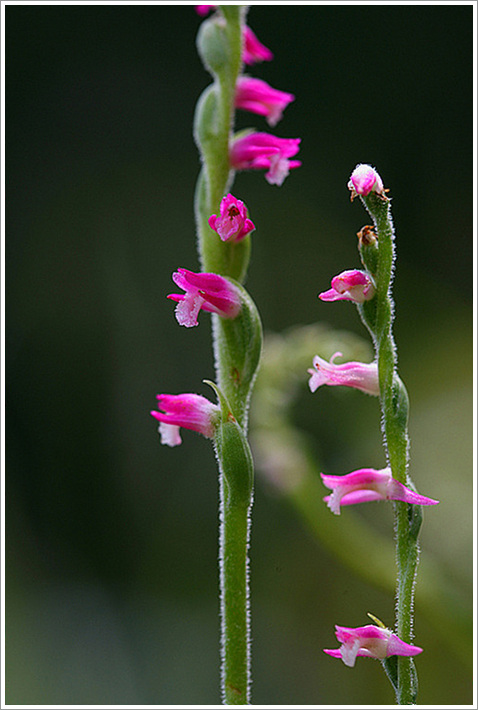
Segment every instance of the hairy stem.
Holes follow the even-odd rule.
[[[224,420],[215,441],[219,467],[220,505],[220,542],[219,549],[221,622],[222,700],[227,705],[250,704],[250,626],[248,572],[248,553],[253,484],[253,465],[246,437],[247,410],[260,355],[262,336],[259,316],[251,298],[243,289],[241,314],[231,321],[213,314],[213,347],[215,359],[216,379]],[[219,213],[220,203],[232,184],[234,173],[230,168],[229,151],[233,128],[235,87],[242,65],[241,56],[246,6],[219,6],[221,11],[202,24],[197,40],[198,50],[214,81],[203,93],[196,107],[194,127],[195,139],[201,154],[202,166],[195,193],[195,211],[199,256],[202,269],[235,279],[239,287],[244,279],[250,255],[250,237],[239,242],[222,242],[208,224],[209,216]]]
[[[374,338],[378,365],[384,442],[393,477],[404,484],[413,485],[407,473],[409,456],[408,419],[408,394],[396,371],[396,350],[392,332],[394,308],[391,292],[394,258],[394,232],[390,209],[390,199],[372,194],[362,200],[374,221],[378,240],[378,261],[374,275],[377,289],[375,311],[368,324]],[[396,599],[396,630],[399,637],[407,643],[411,643],[413,634],[413,596],[419,553],[417,538],[422,518],[421,507],[401,502],[394,502],[396,541],[396,554],[398,573]],[[415,704],[417,692],[417,677],[413,659],[409,657],[397,657],[397,678],[395,687],[398,705]]]

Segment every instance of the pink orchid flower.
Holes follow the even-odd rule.
[[[161,438],[161,443],[173,447],[181,444],[180,427],[198,432],[209,438],[214,437],[217,424],[220,414],[220,408],[201,395],[186,393],[188,394],[173,395],[163,394],[157,395],[158,405],[158,411],[154,410],[149,413],[160,422],[159,431]]]
[[[266,178],[270,184],[282,185],[290,170],[300,166],[302,162],[295,160],[288,160],[298,152],[301,139],[289,139],[281,138],[265,133],[251,133],[235,139],[230,150],[230,158],[231,166],[237,170],[256,169],[267,169]]]
[[[196,273],[180,267],[172,276],[174,283],[184,290],[186,294],[169,294],[168,298],[177,302],[175,314],[179,324],[189,328],[198,325],[198,315],[200,310],[212,312],[226,318],[236,318],[241,308],[241,301],[238,289],[228,279],[213,273]]]
[[[310,391],[315,392],[317,388],[325,384],[331,386],[341,385],[351,387],[375,396],[379,395],[378,367],[376,362],[368,363],[370,364],[353,361],[340,365],[334,364],[333,360],[343,354],[337,351],[331,358],[330,363],[316,355],[313,359],[313,364],[315,369],[309,369],[308,372],[311,376],[309,380]]]
[[[437,505],[439,501],[419,495],[392,477],[392,470],[387,467],[381,470],[369,468],[360,469],[344,476],[320,474],[323,482],[326,487],[332,490],[332,494],[325,497],[324,499],[332,513],[340,515],[340,505],[349,505],[378,500],[397,500],[419,505]]]
[[[319,298],[323,301],[328,302],[343,300],[347,300],[356,303],[362,303],[372,298],[375,294],[375,287],[371,278],[366,272],[354,269],[343,271],[332,279],[331,286],[332,288],[319,294]]]
[[[372,625],[367,625],[363,627],[349,628],[336,625],[336,637],[341,645],[339,649],[324,649],[325,653],[335,658],[341,658],[346,666],[353,667],[358,656],[382,659],[395,655],[402,656],[414,656],[420,654],[424,649],[404,642],[390,630]]]
[[[264,61],[271,61],[273,58],[273,52],[260,42],[254,32],[246,25],[243,32],[243,38],[244,42],[242,58],[245,64],[250,65]]]
[[[352,173],[348,183],[348,187],[351,192],[351,201],[358,195],[365,196],[369,195],[372,191],[381,196],[381,197],[385,197],[385,192],[382,180],[379,174],[372,166],[365,164],[358,164]]]
[[[216,8],[216,5],[196,5],[195,8],[197,14],[203,17],[207,15],[212,9]]]
[[[263,80],[244,76],[240,76],[236,85],[235,104],[236,108],[247,110],[265,117],[270,126],[275,126],[282,117],[284,109],[295,99],[294,95],[273,88]]]
[[[247,209],[244,203],[229,193],[222,200],[220,206],[220,216],[212,215],[208,221],[210,227],[219,234],[222,241],[235,242],[241,241],[244,237],[255,229],[255,226],[251,220],[247,218]]]

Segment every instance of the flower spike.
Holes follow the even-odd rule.
[[[244,237],[255,229],[255,226],[251,220],[247,218],[247,209],[244,203],[229,193],[222,200],[220,206],[220,216],[212,215],[208,221],[210,227],[219,234],[222,241],[235,242],[241,241]]]
[[[341,505],[349,505],[376,500],[398,500],[417,505],[437,505],[439,501],[420,495],[393,478],[391,469],[388,467],[381,470],[369,468],[360,469],[344,476],[320,474],[323,482],[326,487],[332,490],[332,494],[325,497],[324,500],[332,512],[339,515]]]
[[[311,392],[315,392],[317,388],[325,384],[332,386],[341,385],[351,387],[375,396],[379,395],[378,367],[376,362],[366,363],[352,361],[341,365],[334,364],[333,360],[343,354],[337,351],[331,358],[329,362],[318,356],[313,357],[313,364],[315,369],[309,369],[308,372],[311,376],[309,380],[309,385]]]
[[[265,117],[270,126],[275,126],[281,118],[284,110],[296,97],[292,94],[272,88],[268,83],[260,79],[244,76],[240,76],[236,84],[235,106],[240,109],[247,110]]]
[[[341,645],[339,649],[323,649],[325,653],[335,658],[341,658],[346,666],[353,667],[358,656],[382,659],[392,656],[414,656],[420,654],[423,650],[422,648],[406,643],[390,630],[371,625],[353,628],[336,626],[336,637]]]
[[[331,284],[332,288],[319,294],[320,300],[328,302],[342,300],[347,300],[356,303],[362,303],[371,299],[375,294],[375,288],[372,280],[366,272],[354,269],[355,270],[346,270],[333,278]]]
[[[290,170],[301,165],[300,161],[289,159],[298,153],[301,139],[290,139],[280,138],[268,133],[250,133],[236,139],[232,144],[230,151],[230,165],[237,170],[256,169],[267,169],[266,180],[271,184],[282,185]]]
[[[196,273],[180,267],[172,276],[174,283],[184,290],[186,294],[169,294],[168,298],[177,302],[176,311],[176,317],[180,325],[190,327],[198,325],[198,315],[200,310],[216,313],[224,318],[235,318],[241,310],[241,301],[238,289],[227,279],[214,273]]]
[[[172,447],[182,443],[179,431],[181,427],[199,432],[208,438],[213,438],[220,419],[220,408],[201,395],[186,393],[188,394],[173,395],[163,394],[157,395],[158,409],[150,412],[152,416],[160,422],[159,431],[161,438],[161,443]]]

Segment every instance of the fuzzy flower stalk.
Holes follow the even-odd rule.
[[[388,196],[382,178],[375,168],[367,164],[358,164],[348,180],[351,200],[359,196],[374,225],[366,225],[357,233],[363,270],[353,269],[344,271],[332,279],[331,288],[318,294],[322,302],[349,301],[355,304],[362,320],[372,336],[375,349],[375,361],[369,364],[359,363],[334,364],[337,352],[328,363],[318,356],[314,358],[309,385],[313,393],[322,385],[345,385],[379,397],[387,465],[384,469],[359,469],[343,476],[321,474],[323,482],[332,492],[323,499],[337,516],[343,506],[379,500],[393,501],[397,550],[396,635],[388,630],[371,626],[352,629],[337,627],[337,638],[343,645],[337,650],[325,650],[330,655],[342,658],[345,664],[353,667],[356,656],[362,655],[380,658],[396,693],[397,702],[401,705],[415,704],[417,693],[417,676],[412,657],[423,650],[411,644],[413,633],[413,594],[418,561],[418,535],[422,521],[422,507],[436,505],[439,501],[418,494],[409,474],[408,393],[398,374],[396,348],[392,331],[394,308],[391,291],[395,252],[395,237]]]
[[[295,157],[299,150],[300,139],[290,139],[256,131],[234,135],[235,112],[240,109],[262,117],[274,127],[294,96],[253,77],[243,75],[244,66],[272,60],[274,56],[246,23],[247,5],[196,6],[196,13],[203,18],[197,37],[198,52],[213,81],[199,97],[194,116],[194,138],[199,151],[201,166],[195,193],[195,213],[198,254],[201,268],[198,272],[180,268],[172,276],[180,291],[167,296],[176,303],[175,316],[180,325],[190,328],[201,322],[200,311],[210,313],[215,367],[215,382],[209,382],[218,397],[218,406],[197,395],[158,395],[158,409],[150,413],[158,422],[162,443],[173,446],[180,443],[180,427],[192,429],[212,439],[219,468],[219,560],[221,639],[221,689],[223,702],[228,705],[246,705],[250,703],[251,670],[250,655],[251,646],[248,555],[254,471],[247,435],[249,401],[259,365],[262,345],[262,326],[256,306],[243,285],[250,257],[251,237],[256,228],[249,216],[247,206],[232,190],[235,172],[245,170],[264,170],[267,182],[281,186],[290,170],[301,165]]]
[[[381,177],[375,168],[366,164],[359,164],[352,172],[348,184],[352,201],[358,196],[373,221],[373,228],[367,227],[366,240],[362,229],[359,233],[359,252],[365,272],[374,283],[374,294],[371,299],[357,302],[356,307],[373,340],[378,371],[379,399],[381,408],[385,450],[391,479],[384,487],[390,492],[390,485],[402,496],[392,497],[394,506],[398,572],[397,579],[396,622],[396,634],[405,643],[411,643],[413,635],[413,599],[419,552],[418,535],[422,521],[422,506],[436,503],[431,499],[427,501],[415,496],[415,489],[409,474],[408,393],[397,372],[397,353],[392,330],[393,319],[395,311],[391,290],[395,255],[395,236],[390,207],[391,203]],[[392,673],[390,664],[384,666],[396,692],[397,702],[402,705],[415,704],[417,692],[417,678],[413,658],[400,655]]]

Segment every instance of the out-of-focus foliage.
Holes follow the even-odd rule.
[[[7,379],[6,700],[16,704],[218,704],[217,482],[211,443],[187,431],[179,449],[162,448],[150,413],[156,392],[209,394],[202,380],[213,376],[208,316],[194,329],[179,329],[166,296],[176,267],[197,268],[192,203],[199,166],[191,130],[195,102],[209,80],[197,56],[194,41],[200,21],[192,6],[132,5],[22,5],[6,6],[7,330]],[[447,640],[419,602],[430,566],[445,576],[450,611],[461,608],[460,629],[472,624],[472,206],[472,7],[458,5],[319,5],[253,5],[247,22],[274,53],[275,61],[254,67],[250,73],[297,97],[274,132],[282,137],[302,137],[301,166],[278,188],[269,186],[260,173],[238,174],[233,192],[248,205],[256,230],[247,286],[259,306],[266,331],[280,333],[298,324],[324,322],[367,348],[367,335],[351,303],[323,304],[316,298],[338,271],[359,266],[355,234],[367,220],[359,203],[350,204],[346,181],[356,162],[375,164],[390,191],[397,234],[396,337],[401,375],[410,393],[413,478],[421,492],[442,501],[425,514],[417,595],[416,642],[426,650],[417,660],[420,705],[471,703],[470,647]],[[302,515],[259,472],[256,485],[251,548],[254,704],[388,704],[394,698],[379,663],[360,658],[353,671],[321,652],[334,643],[333,625],[362,626],[369,610],[389,625],[393,622],[393,592],[351,568],[304,527]],[[337,474],[384,463],[376,401],[357,392],[325,387],[312,395],[299,371],[290,419],[306,440],[313,465]],[[377,531],[377,540],[393,540],[390,507],[377,503],[344,512],[329,524],[357,522]],[[262,119],[241,112],[237,126],[268,130]]]

